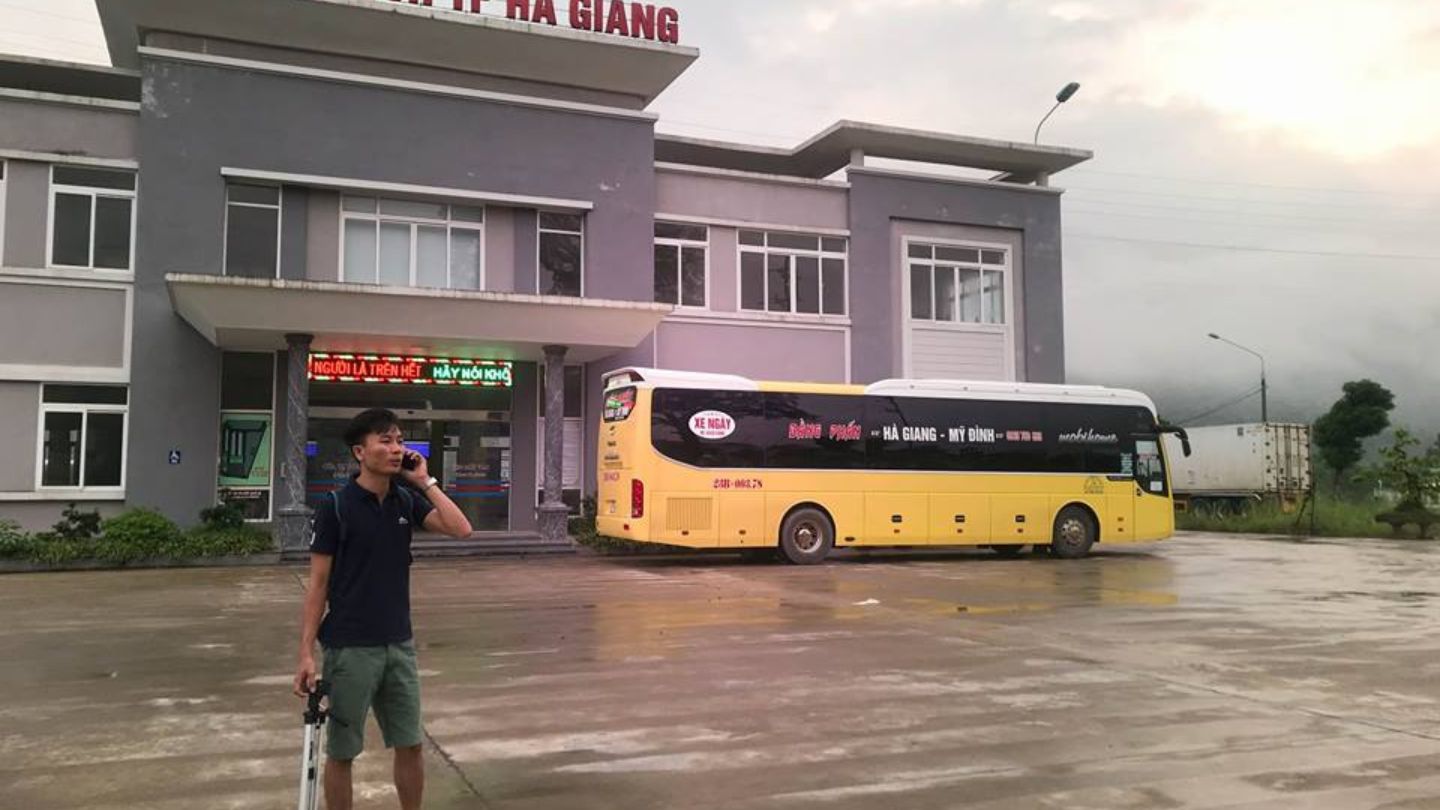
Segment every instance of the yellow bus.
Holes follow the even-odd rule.
[[[796,565],[820,563],[834,548],[889,546],[982,546],[1009,557],[1029,547],[1063,558],[1085,557],[1094,543],[1119,544],[1159,540],[1171,536],[1175,520],[1166,465],[1154,404],[1142,393],[1101,387],[930,380],[886,380],[866,386],[758,382],[738,376],[626,367],[606,374],[598,453],[597,531],[606,536],[673,546],[773,553]]]

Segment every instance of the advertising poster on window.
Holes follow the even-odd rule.
[[[244,506],[247,520],[269,521],[272,477],[273,414],[269,412],[243,411],[223,411],[221,417],[218,487],[221,499]]]

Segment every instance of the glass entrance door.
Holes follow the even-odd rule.
[[[476,531],[503,531],[509,529],[509,510],[512,460],[510,426],[508,421],[446,421],[433,423],[440,428],[443,451],[439,455],[439,465],[433,456],[431,462],[432,474],[439,478],[446,493],[461,509]],[[433,472],[438,466],[445,473]]]
[[[406,445],[427,458],[429,470],[449,497],[454,500],[477,532],[509,530],[512,452],[509,413],[489,411],[439,411],[409,410],[402,412],[400,425]],[[312,509],[328,506],[329,492],[344,485],[359,468],[342,436],[351,415],[362,408],[316,407],[308,422],[307,461],[307,500]]]

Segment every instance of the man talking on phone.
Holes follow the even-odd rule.
[[[459,539],[471,535],[470,522],[429,473],[426,459],[405,446],[396,414],[386,409],[369,409],[355,416],[343,435],[361,469],[349,482],[316,507],[308,589],[303,608],[298,668],[294,683],[295,694],[303,697],[315,688],[317,672],[313,649],[317,638],[323,649],[323,677],[330,685],[330,718],[327,735],[324,789],[327,810],[349,810],[352,806],[352,761],[363,751],[366,717],[373,710],[387,748],[394,749],[394,778],[402,810],[420,810],[424,783],[419,677],[411,623],[409,577],[412,531],[416,526]]]

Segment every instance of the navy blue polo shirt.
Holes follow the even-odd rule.
[[[401,494],[399,481],[393,483],[383,501],[352,478],[349,483],[334,493],[339,506],[328,498],[316,507],[311,552],[335,557],[328,592],[328,610],[319,628],[318,639],[326,648],[387,645],[405,642],[412,638],[409,591],[412,533],[434,509],[426,497],[411,490]]]

